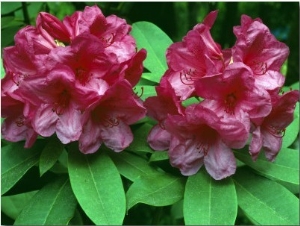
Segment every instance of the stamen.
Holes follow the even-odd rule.
[[[233,115],[234,114],[234,110],[236,103],[237,99],[234,93],[231,93],[227,95],[225,101],[224,100],[225,105],[225,109],[224,111],[229,114]]]
[[[194,83],[194,81],[198,80],[198,78],[195,73],[195,71],[193,71],[190,69],[186,72],[180,72],[180,79],[183,84],[188,85],[193,85]]]
[[[206,156],[208,152],[209,148],[209,145],[206,143],[202,143],[200,142],[196,147],[198,151],[198,153],[203,152],[204,154],[204,156]]]
[[[18,127],[22,127],[25,123],[25,118],[23,116],[19,116],[16,120],[15,122]]]
[[[114,42],[115,34],[113,33],[112,32],[108,38],[106,38],[102,37],[101,39],[104,43],[105,44],[107,45],[104,47],[108,47]]]
[[[135,96],[138,98],[141,98],[144,92],[144,87],[140,87],[141,91],[141,94],[138,94],[138,91],[136,91],[136,88],[135,86],[133,90],[137,92],[135,92]]]
[[[10,72],[12,81],[18,86],[19,86],[22,81],[28,76],[23,74]]]
[[[119,120],[116,118],[107,118],[109,119],[104,119],[104,126],[107,127],[111,128],[115,126],[118,126],[119,124]]]
[[[52,109],[53,113],[54,112],[58,115],[62,115],[64,111],[65,108],[69,105],[70,97],[70,96],[67,90],[63,90],[59,96],[58,97],[58,101],[54,103],[54,105]]]
[[[267,64],[265,62],[261,62],[253,61],[253,65],[252,68],[255,75],[264,75],[266,73],[267,69]]]
[[[285,134],[285,130],[287,129],[279,129],[271,125],[267,125],[266,127],[265,125],[265,129],[273,136],[277,138],[282,138]]]

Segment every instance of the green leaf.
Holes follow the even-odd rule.
[[[166,151],[155,151],[151,156],[149,162],[152,162],[165,160],[169,159],[168,152]]]
[[[77,147],[72,147],[69,153],[69,159],[68,164],[69,174],[73,191],[80,205],[89,218],[97,225],[118,225],[122,224],[125,215],[126,205],[125,194],[120,175],[116,167],[108,155],[101,149],[96,154],[85,155],[80,152]]]
[[[127,149],[135,152],[135,151],[152,153],[153,151],[147,142],[147,138],[149,133],[153,126],[154,125],[152,125],[148,123],[144,123],[142,124],[134,125],[132,128],[134,139],[133,141]]]
[[[298,135],[299,131],[299,102],[297,102],[296,105],[294,113],[294,119],[292,123],[286,128],[285,134],[283,138],[282,146],[283,148],[288,147],[295,141]]]
[[[24,25],[24,22],[21,20],[15,19],[15,17],[9,16],[5,16],[7,17],[2,17],[1,20],[1,29],[7,28],[10,27],[20,27]]]
[[[1,62],[1,79],[5,77],[5,73],[6,74],[3,66],[3,62],[2,58],[0,58]],[[1,123],[2,125],[2,120]]]
[[[110,152],[109,154],[119,171],[121,175],[132,181],[134,181],[141,176],[145,176],[157,173],[157,172],[154,168],[150,166],[146,160],[142,158],[124,151],[125,152],[119,153]]]
[[[24,207],[29,201],[36,193],[38,191],[30,191],[32,192],[28,192],[10,196],[5,196],[1,197],[1,210],[8,216],[13,219],[16,219],[17,217],[21,212]]]
[[[59,139],[55,136],[51,137],[43,150],[41,154],[39,164],[40,176],[41,176],[51,168],[55,164],[62,153],[64,149],[64,146]]]
[[[284,187],[277,183],[273,181],[252,173],[248,167],[243,167],[239,168],[233,178],[235,183],[238,199],[238,203],[240,207],[249,218],[251,220],[259,224],[266,225],[299,225],[299,199]]]
[[[144,63],[145,68],[146,68],[156,76],[150,77],[151,81],[159,82],[161,77],[165,72],[167,68],[166,60],[166,56],[165,56],[167,48],[172,44],[172,40],[159,28],[155,25],[149,22],[139,22],[133,23],[131,32],[132,36],[136,39],[137,46],[139,49],[144,47],[147,51],[147,57]]]
[[[1,15],[7,14],[21,8],[22,7],[21,2],[1,2]]]
[[[282,148],[279,153],[274,162],[270,162],[265,158],[264,153],[260,153],[256,161],[254,162],[251,157],[247,150],[234,150],[235,155],[238,159],[242,161],[252,168],[259,172],[261,174],[269,178],[297,185],[299,185],[299,151],[294,150],[286,148]]]
[[[1,151],[1,194],[5,193],[16,184],[29,169],[35,165],[36,165],[39,159],[39,154],[43,147],[43,141],[36,141],[35,145],[29,149],[24,149],[24,142],[11,143],[3,147]]]
[[[158,80],[158,77],[161,77],[162,75],[155,74],[155,73],[146,72],[142,74],[141,78],[145,79],[149,81],[151,81],[155,84],[157,85],[158,84],[160,80]]]
[[[63,176],[48,184],[35,194],[30,201],[24,208],[21,213],[17,218],[14,225],[67,225],[72,218],[77,204],[76,199],[72,191],[68,177]]]
[[[167,174],[158,173],[155,175],[149,175],[139,178],[131,185],[126,194],[127,200],[127,210],[128,210],[138,203],[142,203],[154,206],[165,206],[173,204],[177,202],[182,199],[184,190],[184,180],[181,178],[172,176]]]
[[[237,214],[237,200],[235,188],[234,184],[231,178],[227,178],[219,181],[214,180],[205,170],[201,170],[196,174],[189,177],[186,184],[184,196],[183,211],[185,224],[190,225],[215,225],[219,224],[226,225],[233,225],[235,221]]]

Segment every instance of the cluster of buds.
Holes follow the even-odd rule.
[[[236,162],[232,149],[241,149],[249,142],[249,153],[255,161],[259,153],[263,149],[268,160],[273,161],[280,150],[285,129],[293,120],[293,114],[296,103],[299,99],[299,91],[291,91],[280,96],[280,90],[286,78],[280,73],[280,69],[289,54],[289,49],[285,44],[278,41],[260,19],[252,19],[244,14],[241,18],[241,25],[232,28],[236,38],[236,42],[232,48],[223,50],[212,38],[210,31],[217,16],[217,10],[209,13],[202,23],[198,24],[179,42],[172,44],[168,49],[166,54],[168,69],[163,76],[158,87],[156,87],[157,96],[147,98],[144,103],[148,111],[148,115],[158,121],[158,125],[153,127],[148,137],[149,144],[155,150],[168,150],[171,165],[180,169],[182,175],[194,175],[204,164],[207,171],[214,179],[219,180],[234,174],[236,169]],[[183,102],[190,99],[195,101],[185,108]]]
[[[57,136],[64,145],[75,140],[79,142],[79,149],[84,153],[92,153],[98,150],[102,143],[117,152],[126,148],[133,141],[133,135],[129,126],[145,116],[146,111],[141,101],[134,92],[133,88],[140,79],[143,69],[143,61],[146,57],[146,51],[143,49],[137,52],[135,40],[129,34],[131,27],[125,20],[113,15],[105,17],[97,6],[85,7],[83,12],[78,12],[66,17],[61,21],[50,14],[42,12],[38,15],[35,26],[27,26],[19,31],[14,38],[15,46],[4,48],[3,57],[3,63],[6,74],[1,84],[2,115],[5,119],[2,125],[2,134],[5,139],[14,142],[26,139],[25,148],[33,145],[38,136],[49,137],[56,133]]]

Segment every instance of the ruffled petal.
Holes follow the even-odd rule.
[[[162,129],[159,125],[155,125],[151,130],[148,136],[147,141],[152,149],[157,150],[155,151],[160,151],[169,149],[171,137],[171,134],[167,131],[164,129]]]
[[[216,180],[220,180],[234,174],[236,169],[236,161],[234,156],[232,152],[224,143],[219,140],[219,142],[216,142],[209,150],[207,156],[204,157],[204,161],[205,167],[208,173]]]
[[[185,142],[179,142],[179,144],[175,146],[171,144],[171,146],[168,153],[169,153],[170,161],[171,165],[180,169],[181,173],[186,176],[189,176],[194,174],[197,173],[203,164],[203,152],[198,152],[197,145],[193,140],[188,140]],[[176,139],[172,139],[172,142],[176,142],[177,143]]]
[[[107,147],[115,151],[115,152],[119,152],[123,150],[130,145],[130,144],[133,140],[133,135],[129,126],[123,122],[119,120],[118,125],[112,126],[103,125],[101,128],[100,135],[101,133],[101,138]]]

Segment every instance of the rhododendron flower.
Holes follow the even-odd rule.
[[[166,56],[169,68],[163,76],[168,78],[168,79],[175,91],[176,95],[180,96],[182,100],[184,100],[193,95],[194,89],[194,82],[205,76],[220,74],[224,69],[224,62],[222,50],[218,44],[214,42],[210,34],[210,30],[217,16],[217,11],[210,12],[202,23],[197,25],[184,37],[182,42],[178,42],[171,45],[167,50]]]
[[[266,117],[262,119],[256,119],[254,123],[255,128],[252,133],[252,138],[249,150],[253,160],[256,160],[262,148],[264,149],[266,158],[271,161],[274,161],[281,147],[282,143],[282,139],[285,130],[288,125],[293,121],[294,115],[294,109],[297,101],[299,101],[299,90],[288,92],[281,96],[275,97],[273,104],[271,113]]]
[[[95,102],[91,105],[89,109],[84,112],[82,119],[83,131],[79,139],[79,148],[84,153],[94,153],[99,147],[103,141],[106,145],[106,146],[117,152],[121,151],[130,145],[133,139],[133,135],[130,129],[129,125],[144,117],[146,110],[142,105],[133,92],[131,85],[125,80],[118,82],[111,87]]]
[[[234,27],[234,32],[237,38],[237,40],[232,50],[233,62],[242,62],[251,68],[253,72],[257,84],[268,90],[272,90],[283,86],[284,82],[284,76],[280,73],[280,69],[282,65],[287,58],[289,54],[289,48],[283,43],[278,41],[271,33],[268,27],[262,23],[261,19],[256,19],[252,20],[249,16],[243,15],[241,18],[241,26]]]
[[[281,146],[281,133],[292,120],[293,107],[297,98],[294,91],[281,97],[277,94],[284,82],[284,77],[280,73],[280,68],[288,55],[289,51],[286,45],[276,40],[267,27],[260,19],[252,19],[246,15],[242,15],[241,26],[234,27],[234,33],[238,39],[232,48],[222,50],[220,46],[213,40],[210,31],[217,16],[217,10],[208,14],[202,23],[198,24],[183,38],[182,42],[173,43],[167,50],[166,55],[168,67],[157,88],[157,96],[148,98],[145,103],[148,110],[148,115],[158,121],[159,124],[153,127],[148,136],[148,143],[155,150],[165,150],[169,148],[168,152],[172,166],[179,168],[183,175],[191,175],[196,173],[203,164],[211,176],[218,180],[233,174],[236,168],[234,156],[230,148],[243,148],[248,137],[252,132],[252,139],[250,147],[251,156],[255,160],[262,146],[266,151],[266,155],[269,160],[273,160]],[[191,97],[196,98],[200,103],[183,108],[183,101]]]
[[[81,140],[81,150],[86,153],[95,152],[100,145],[96,146],[88,143],[87,138],[95,136],[99,138],[97,141],[93,140],[88,142],[103,142],[109,147],[116,151],[121,151],[129,145],[133,138],[129,126],[145,115],[145,109],[131,89],[139,82],[143,69],[142,61],[147,57],[144,48],[137,52],[135,40],[129,34],[131,27],[125,20],[113,15],[105,17],[96,5],[91,7],[86,7],[83,12],[76,12],[72,15],[66,17],[61,21],[52,15],[43,12],[39,14],[35,26],[28,26],[18,31],[15,37],[15,46],[4,48],[3,60],[6,76],[2,81],[3,88],[1,94],[4,103],[2,114],[6,118],[2,127],[3,136],[12,141],[27,140],[25,146],[28,147],[32,145],[38,135],[49,137],[55,133],[62,143],[66,144],[73,141]],[[100,123],[96,122],[93,131],[99,129],[101,135],[97,134],[91,135],[85,123],[91,122],[98,113],[108,127]],[[104,116],[99,109],[98,105],[106,107]],[[14,114],[7,114],[12,108]],[[109,121],[111,117],[115,118],[113,122]],[[118,121],[118,126],[113,125]],[[117,141],[120,137],[123,140]],[[126,112],[123,107],[127,108]],[[107,102],[111,101],[111,105]]]
[[[204,164],[207,171],[214,179],[219,180],[234,174],[236,168],[236,164],[234,156],[230,148],[240,148],[244,146],[249,134],[242,123],[236,120],[223,120],[213,111],[204,107],[201,104],[191,105],[186,108],[185,115],[169,115],[165,123],[166,129],[174,136],[171,142],[169,151],[170,161],[172,165],[180,169],[181,173],[184,175],[194,175],[201,167]]]
[[[168,115],[168,114],[175,115],[179,114],[183,114],[184,108],[182,107],[178,97],[176,95],[174,90],[171,86],[169,82],[165,76],[161,81],[159,86],[156,87],[157,96],[153,97],[146,98],[144,105],[147,109],[147,115],[152,118],[158,121],[160,123],[153,127],[148,136],[147,140],[150,146],[155,150],[165,150],[169,148],[171,138],[171,134],[165,130],[164,126],[164,122]]]
[[[225,115],[228,117],[233,116],[246,124],[250,124],[244,121],[245,117],[245,112],[251,118],[265,117],[271,112],[271,98],[267,91],[261,88],[256,86],[250,68],[241,63],[233,63],[226,67],[226,68],[222,75],[216,76],[204,77],[195,84],[197,94],[205,99],[204,102],[206,106],[215,111],[219,115]]]

